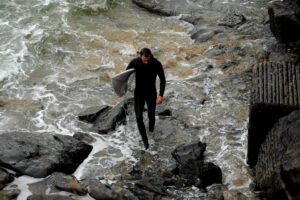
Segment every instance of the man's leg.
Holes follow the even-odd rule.
[[[148,97],[146,102],[147,102],[148,111],[149,127],[149,131],[152,132],[154,131],[155,121],[155,117],[156,101],[156,95],[157,94],[153,95],[149,97]]]
[[[145,103],[145,98],[135,94],[134,103],[137,125],[145,147],[145,149],[148,149],[149,145],[147,136],[145,126],[143,120],[143,111]]]

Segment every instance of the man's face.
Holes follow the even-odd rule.
[[[150,54],[149,56],[145,56],[143,55],[142,54],[141,59],[144,64],[148,64],[150,62],[151,58]]]

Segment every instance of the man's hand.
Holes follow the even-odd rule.
[[[156,100],[156,104],[161,104],[163,101],[163,96],[158,96]]]

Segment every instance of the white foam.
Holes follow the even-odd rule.
[[[15,184],[20,191],[20,195],[19,193],[17,200],[22,200],[26,199],[32,194],[29,190],[28,188],[28,184],[30,184],[38,182],[44,179],[33,178],[25,175],[20,177],[19,177],[14,180],[14,181],[4,188],[5,189],[10,190],[8,189],[12,189],[16,188],[14,186]]]

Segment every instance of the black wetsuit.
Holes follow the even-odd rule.
[[[156,86],[156,77],[158,76],[160,79],[160,87],[159,96],[163,96],[165,88],[166,83],[164,71],[161,63],[153,57],[148,64],[144,64],[140,58],[133,59],[128,65],[127,69],[134,68],[136,73],[136,85],[134,93],[134,99],[135,111],[138,128],[144,143],[146,150],[149,146],[145,126],[143,120],[143,112],[145,103],[147,103],[149,124],[149,131],[153,133],[155,122],[155,114],[157,93]]]

